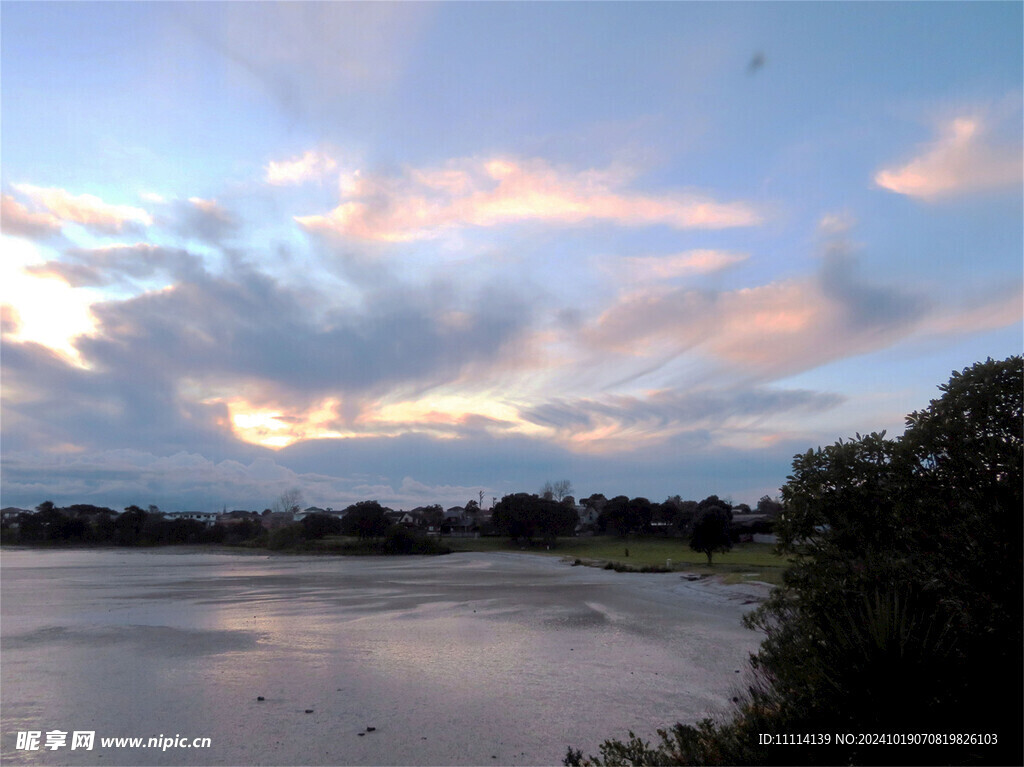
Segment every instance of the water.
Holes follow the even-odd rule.
[[[649,738],[657,727],[724,710],[744,678],[738,673],[759,639],[739,623],[750,602],[733,589],[684,582],[673,574],[622,574],[568,565],[553,558],[514,554],[462,554],[432,558],[339,558],[162,550],[3,551],[0,631],[2,751],[4,764],[191,765],[338,765],[559,764],[569,744],[594,752],[602,739],[635,730]],[[209,749],[103,748],[100,737],[211,738]],[[17,750],[17,731],[68,731],[68,745],[55,751]],[[96,732],[93,750],[69,749],[74,730]]]

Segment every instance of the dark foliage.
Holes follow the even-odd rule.
[[[362,501],[348,507],[342,520],[341,532],[346,535],[357,536],[363,539],[383,536],[390,525],[385,515],[383,507],[376,501]]]
[[[579,520],[578,514],[573,507],[534,495],[523,493],[504,496],[492,509],[492,523],[499,534],[508,536],[514,540],[524,540],[529,542],[537,536],[551,542],[558,536],[572,535]]]
[[[782,586],[747,622],[766,634],[752,662],[755,681],[730,721],[675,726],[660,733],[655,746],[635,737],[604,742],[596,758],[570,749],[565,764],[1021,764],[1022,638],[1022,510],[1024,506],[1024,366],[1019,356],[999,362],[988,360],[954,375],[927,409],[908,415],[905,435],[895,441],[875,433],[797,455],[783,492],[784,506],[775,523],[781,551],[795,558]],[[997,744],[920,746],[850,745],[759,746],[760,733],[848,733],[970,733],[997,736]]]
[[[336,516],[322,513],[314,513],[306,516],[298,523],[301,527],[301,534],[304,539],[310,540],[319,539],[329,535],[338,535],[342,533],[343,527],[342,520]]]
[[[704,553],[707,558],[709,565],[713,563],[713,552],[728,552],[732,546],[730,535],[731,514],[727,508],[715,505],[709,505],[698,512],[692,527],[692,531],[689,543],[691,549]]]

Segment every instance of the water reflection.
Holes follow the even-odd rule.
[[[692,604],[666,580],[634,579],[519,555],[465,555],[425,559],[270,557],[223,554],[109,550],[65,552],[5,552],[2,562],[3,754],[5,762],[61,764],[60,754],[15,752],[14,733],[19,729],[92,729],[108,735],[188,734],[213,738],[215,749],[201,754],[111,750],[87,764],[483,764],[555,763],[563,756],[566,740],[595,749],[600,738],[632,728],[646,733],[677,718],[696,718],[729,700],[737,669],[758,639],[739,625],[742,608],[734,602]],[[375,738],[358,736],[370,723],[377,727]]]

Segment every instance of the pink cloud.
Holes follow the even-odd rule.
[[[926,337],[962,335],[1005,327],[1021,322],[1024,299],[1020,290],[957,307],[924,305],[911,296],[864,285],[854,278],[845,286],[837,287],[824,271],[814,277],[719,293],[651,287],[626,293],[582,335],[593,348],[644,359],[669,358],[686,352],[699,353],[738,372],[758,377],[783,377],[837,360],[885,348],[901,341]]]
[[[1019,185],[1022,178],[1022,154],[1019,140],[999,144],[993,140],[987,126],[980,117],[958,117],[945,126],[940,137],[925,147],[921,155],[900,166],[880,170],[875,176],[875,183],[879,186],[899,194],[930,200],[961,193]]]
[[[447,230],[466,227],[492,227],[527,222],[569,225],[592,221],[606,221],[625,226],[664,225],[679,229],[713,229],[756,225],[762,218],[747,202],[723,203],[694,194],[644,195],[622,190],[624,179],[620,173],[591,171],[573,173],[553,168],[543,161],[519,162],[501,159],[485,161],[461,161],[441,170],[411,170],[399,178],[357,175],[350,179],[342,193],[348,198],[327,214],[296,217],[297,222],[308,230],[382,241],[409,241],[437,236]]]
[[[36,205],[46,209],[59,220],[78,224],[105,233],[119,233],[128,225],[151,225],[153,220],[149,213],[142,209],[130,206],[110,204],[91,194],[74,195],[60,188],[46,188],[25,184],[16,184],[11,186],[18,192],[28,198]]]
[[[309,150],[299,157],[288,160],[269,162],[265,169],[265,180],[271,185],[295,185],[322,178],[337,168],[337,162],[331,157],[316,150]]]
[[[629,257],[620,260],[617,265],[621,267],[626,277],[635,281],[661,280],[693,275],[713,273],[742,262],[748,258],[747,254],[709,249],[698,249],[665,256],[651,256]]]
[[[44,237],[59,232],[61,228],[61,222],[57,217],[49,213],[34,213],[30,211],[13,197],[9,195],[1,195],[0,200],[0,222],[4,234],[29,237]]]

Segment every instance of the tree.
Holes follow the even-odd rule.
[[[313,513],[303,517],[299,524],[301,525],[303,538],[308,539],[319,539],[329,535],[337,535],[342,533],[343,527],[343,523],[337,516],[321,513]]]
[[[374,501],[362,501],[351,505],[347,508],[341,521],[342,532],[346,535],[356,535],[363,539],[383,536],[390,525],[379,502]]]
[[[998,362],[988,360],[954,374],[929,407],[908,415],[905,435],[895,440],[873,433],[797,455],[782,493],[784,507],[775,522],[780,551],[793,559],[782,586],[746,621],[766,634],[752,665],[755,680],[731,721],[674,726],[655,747],[638,740],[606,742],[601,751],[607,761],[618,764],[762,764],[781,757],[793,763],[1024,764],[1020,734],[1022,687],[1021,519],[1024,506],[1024,362],[1017,356]],[[757,745],[758,732],[878,732],[983,732],[996,736],[997,743],[928,746],[819,744],[788,750],[785,755]],[[583,763],[581,753],[570,751],[565,763]]]
[[[774,500],[766,494],[759,499],[756,509],[759,514],[763,514],[773,519],[782,511],[782,504]]]
[[[625,496],[617,496],[607,501],[599,517],[598,525],[602,530],[611,529],[621,536],[647,531],[653,516],[653,507],[648,499],[640,497],[630,499]]]
[[[444,510],[440,504],[435,504],[415,510],[421,514],[426,524],[435,527],[440,527],[444,519]]]
[[[299,488],[293,487],[283,492],[274,503],[272,508],[274,512],[283,513],[295,513],[299,511],[303,502],[303,495]]]
[[[114,542],[120,545],[137,545],[142,542],[144,526],[149,515],[137,505],[130,505],[113,521]]]
[[[510,537],[514,540],[524,539],[528,542],[538,536],[552,542],[556,537],[573,534],[579,519],[575,509],[555,501],[524,493],[505,495],[494,507],[492,513],[492,522],[499,533]]]
[[[732,546],[729,530],[732,515],[722,506],[711,505],[700,511],[694,523],[689,545],[692,550],[705,553],[709,565],[713,565],[713,553],[717,551],[724,552],[729,551]]]
[[[571,481],[567,479],[563,479],[555,482],[547,481],[541,491],[541,495],[544,499],[549,500],[561,501],[573,492],[573,487]]]

